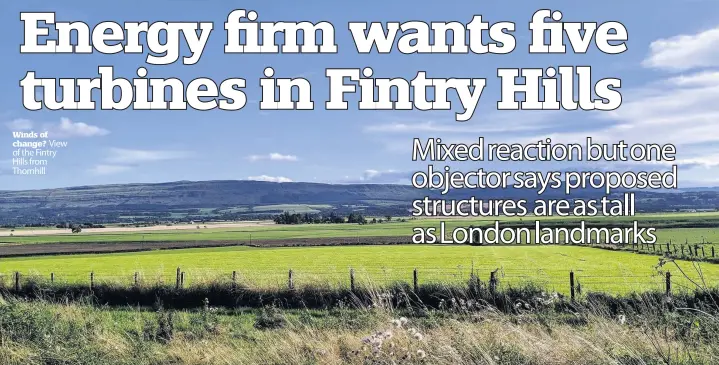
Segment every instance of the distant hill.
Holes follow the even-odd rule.
[[[429,195],[437,196],[440,194],[416,189],[408,185],[360,184],[279,183],[255,181],[181,181],[164,183],[87,186],[53,189],[21,191],[0,191],[0,224],[11,225],[38,223],[89,222],[95,223],[120,222],[141,222],[159,220],[236,219],[255,219],[285,211],[308,212],[337,212],[362,211],[368,214],[385,215],[407,215],[412,200]],[[656,211],[679,209],[714,209],[719,206],[719,190],[670,193],[637,192],[638,206],[641,210]],[[475,196],[479,198],[536,199],[535,192],[528,190],[467,190],[452,190],[445,198],[464,198]],[[574,198],[602,196],[600,191],[585,190],[573,195]],[[543,198],[561,197],[561,193],[551,192]]]
[[[145,221],[149,218],[174,219],[194,219],[206,217],[233,219],[250,219],[278,213],[297,206],[297,210],[337,210],[364,209],[383,206],[385,212],[404,213],[413,199],[423,196],[422,192],[405,185],[377,185],[373,184],[343,185],[308,183],[279,183],[255,181],[182,181],[153,184],[133,184],[90,186],[24,191],[0,191],[0,224],[17,224],[76,221],[90,222]]]

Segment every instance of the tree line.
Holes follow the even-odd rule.
[[[303,213],[305,214],[285,212],[276,216],[272,219],[278,224],[320,224],[324,223],[337,224],[345,223],[364,224],[370,223],[362,214],[353,212],[348,214],[346,217],[339,215],[333,212],[328,215]],[[377,220],[373,218],[373,222],[377,222]]]

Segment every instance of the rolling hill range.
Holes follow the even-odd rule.
[[[431,191],[419,190],[407,185],[357,184],[279,183],[255,181],[182,181],[164,183],[87,186],[40,190],[16,191],[0,191],[0,224],[6,225],[75,222],[105,223],[110,222],[135,222],[163,220],[232,219],[255,219],[285,211],[314,213],[332,211],[343,214],[349,211],[362,211],[368,214],[385,215],[407,215],[412,200],[428,196],[440,196]],[[637,208],[643,211],[659,211],[689,209],[707,210],[719,207],[719,191],[689,191],[673,193],[637,191]],[[451,190],[444,198],[459,199],[473,196],[484,199],[494,198],[535,200],[536,196],[533,190],[473,190]],[[573,194],[573,198],[601,197],[600,191],[586,190]],[[543,198],[557,198],[562,196],[560,192],[548,192]]]

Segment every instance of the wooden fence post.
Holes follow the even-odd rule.
[[[51,283],[54,283],[54,274],[55,273],[51,272],[50,277]]]
[[[575,299],[575,281],[574,272],[572,271],[570,271],[570,284],[571,296],[571,300],[574,301]]]
[[[705,249],[704,246],[701,247],[702,251],[702,256],[705,257],[706,257],[705,253]]]
[[[666,272],[666,280],[665,285],[666,295],[670,295],[671,293],[671,274],[670,272]]]
[[[90,290],[94,290],[94,272],[91,272],[90,275]]]
[[[20,290],[20,273],[16,271],[14,277],[15,275],[14,279],[15,283],[14,284],[14,288],[16,292]]]
[[[416,267],[413,271],[413,289],[416,294],[418,291],[418,271]]]
[[[355,276],[354,269],[352,268],[350,268],[350,286],[351,292],[353,292],[354,293],[356,289],[355,284]]]
[[[670,247],[670,243],[668,242],[666,244],[666,248],[668,256],[670,253],[671,255]]]
[[[489,282],[490,291],[493,295],[495,293],[496,289],[497,280],[496,279],[496,271],[492,271],[490,274],[490,284]]]
[[[711,253],[712,257],[715,257],[715,249],[713,245],[711,248]]]
[[[183,272],[185,271],[181,272],[180,279],[180,288],[183,288],[184,287],[185,277],[185,272]]]
[[[138,272],[135,272],[134,275],[134,285],[137,286],[138,286],[139,282],[139,277]]]
[[[180,279],[181,273],[181,268],[179,267],[177,267],[176,272],[176,289],[179,289],[180,287],[180,283],[181,277]]]
[[[288,288],[291,290],[295,289],[294,288],[293,274],[293,270],[291,269],[289,270],[288,279]]]
[[[238,272],[234,271],[232,273],[232,288],[235,289],[236,289],[237,285],[237,273]]]

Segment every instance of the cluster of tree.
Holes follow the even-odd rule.
[[[62,223],[64,224],[59,224],[55,225],[55,228],[64,229],[72,229],[78,227],[81,229],[84,228],[105,228],[105,225],[100,224],[88,223],[77,224],[67,223]]]
[[[345,223],[366,224],[367,222],[366,218],[360,214],[352,212],[346,218],[342,216],[338,215],[333,212],[328,215],[304,213],[306,214],[284,212],[284,213],[275,216],[273,220],[278,224],[314,224],[329,223],[336,224]]]
[[[393,220],[392,216],[387,215],[384,220],[382,219],[373,218],[369,220],[362,214],[355,212],[351,212],[345,217],[339,215],[333,212],[328,215],[303,213],[305,214],[284,212],[276,216],[272,219],[278,224],[309,224],[332,223],[370,224],[389,222]],[[401,219],[395,219],[395,221],[402,222],[407,220],[403,218]]]
[[[347,219],[347,223],[366,224],[367,224],[367,222],[366,218],[362,215],[354,212],[349,214]]]

